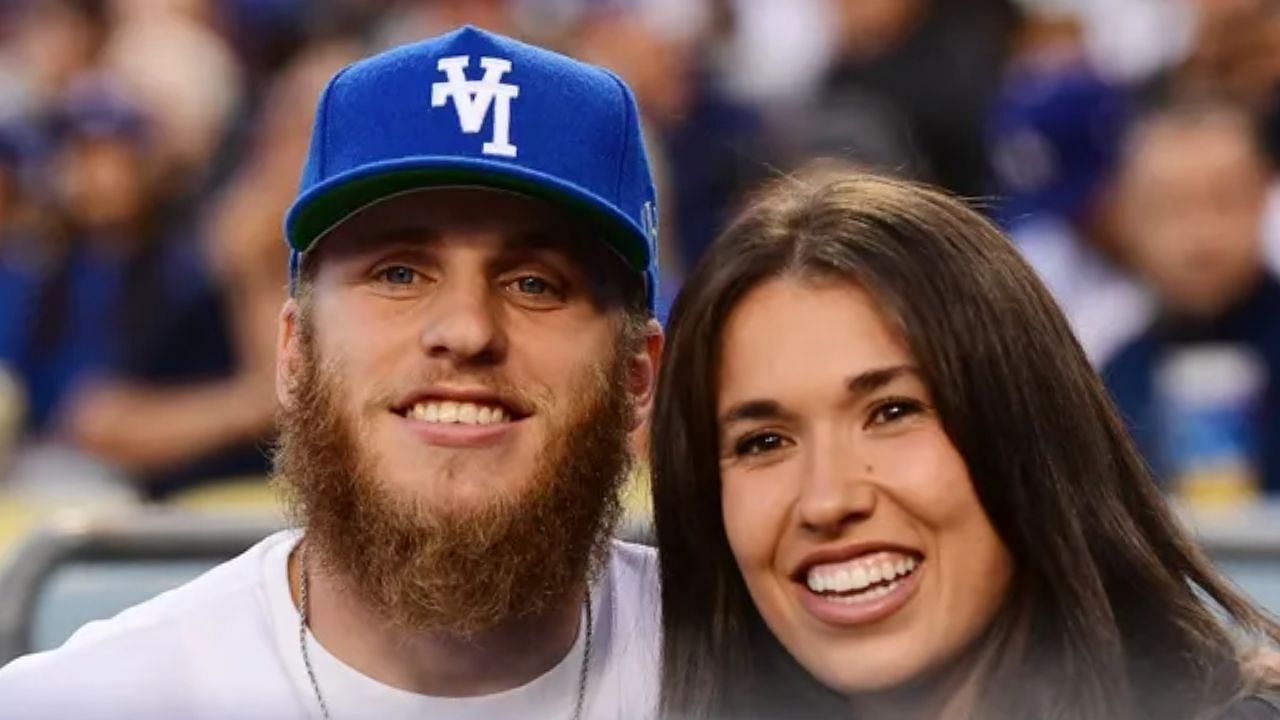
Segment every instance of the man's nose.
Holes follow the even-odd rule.
[[[420,342],[424,352],[432,358],[448,360],[459,365],[492,363],[501,356],[504,344],[501,328],[500,309],[495,302],[487,280],[476,278],[455,278],[443,280],[428,305],[422,323]]]

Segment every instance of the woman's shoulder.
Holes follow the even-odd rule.
[[[1271,720],[1280,719],[1280,692],[1272,691],[1262,691],[1245,696],[1232,703],[1222,714],[1218,716],[1217,720]]]

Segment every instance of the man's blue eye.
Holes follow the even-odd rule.
[[[383,279],[392,284],[409,284],[413,283],[416,277],[416,272],[410,268],[403,266],[393,266],[383,270],[381,273]]]
[[[541,278],[534,276],[525,276],[516,280],[516,287],[522,293],[532,295],[540,295],[548,293],[551,290],[549,284]]]

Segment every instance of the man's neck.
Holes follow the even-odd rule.
[[[328,652],[348,666],[377,681],[410,692],[441,697],[466,697],[492,694],[519,687],[548,672],[565,657],[577,639],[586,587],[570,594],[564,603],[546,614],[510,621],[472,636],[460,636],[442,632],[408,633],[395,627],[362,606],[357,595],[344,588],[342,580],[316,571],[317,563],[308,560],[308,624],[313,635]],[[299,604],[301,574],[296,550],[289,559],[290,589],[295,606]]]
[[[1239,279],[1235,282],[1224,286],[1210,298],[1196,303],[1167,303],[1166,314],[1166,322],[1172,324],[1182,330],[1205,331],[1231,317],[1248,311],[1251,305],[1257,304],[1268,283],[1269,276],[1266,270],[1259,265],[1253,273]]]

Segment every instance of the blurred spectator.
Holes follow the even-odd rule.
[[[814,102],[838,42],[835,0],[716,0],[728,16],[728,26],[721,29],[720,50],[715,58],[716,70],[725,80],[726,88],[735,98],[760,105],[768,112],[789,113],[797,106]]]
[[[974,196],[986,191],[989,177],[982,128],[1009,50],[1016,12],[1007,0],[837,0],[837,54],[815,106],[794,114],[790,135],[797,139],[800,154],[833,155],[877,168],[935,182],[963,195]]]
[[[359,0],[218,0],[214,22],[240,58],[247,84],[246,91],[255,101],[262,97],[280,72],[312,42],[340,37],[364,38],[383,17],[387,1]]]
[[[1102,77],[1112,82],[1128,84],[1142,82],[1180,62],[1185,58],[1191,44],[1195,18],[1192,3],[1198,0],[1086,0],[1017,0],[1030,13],[1053,13],[1074,15],[1081,23],[1082,39],[1090,61]]]
[[[144,371],[141,384],[135,378],[94,393],[77,411],[78,437],[94,450],[122,465],[151,473],[143,485],[152,496],[161,495],[197,480],[266,471],[266,457],[258,441],[270,430],[274,406],[274,363],[278,312],[285,297],[284,271],[287,259],[282,233],[284,211],[296,191],[300,169],[307,150],[313,110],[325,82],[337,69],[359,57],[357,46],[335,40],[308,47],[274,78],[254,119],[246,154],[224,189],[209,204],[200,259],[205,265],[206,296],[196,310],[216,311],[226,334],[218,361],[197,375],[180,368],[161,371],[161,378]],[[154,358],[160,363],[189,354],[184,333],[175,333]],[[123,427],[111,420],[122,415],[155,417],[139,426]]]
[[[238,63],[226,42],[209,27],[181,13],[148,12],[125,18],[115,30],[104,52],[104,66],[126,83],[131,94],[143,104],[144,111],[153,123],[151,141],[161,187],[169,200],[204,188],[212,158],[224,140],[241,98],[242,84]]]
[[[1198,26],[1189,56],[1168,80],[1170,94],[1206,94],[1222,96],[1242,105],[1262,118],[1271,150],[1279,153],[1280,113],[1280,5],[1272,0],[1196,0]]]
[[[1280,490],[1280,285],[1265,269],[1262,258],[1262,222],[1271,167],[1257,134],[1255,119],[1247,109],[1217,101],[1182,101],[1153,113],[1139,125],[1127,147],[1121,176],[1120,205],[1122,251],[1159,296],[1159,317],[1108,364],[1104,375],[1133,435],[1159,476],[1172,486],[1195,494],[1206,485],[1246,488],[1254,477],[1269,491]]]
[[[44,262],[47,260],[48,250],[35,240],[36,217],[32,209],[23,171],[23,149],[19,133],[13,128],[5,128],[0,131],[0,360],[15,357],[21,334],[18,319],[26,315]]]
[[[662,270],[668,293],[676,288],[683,268],[691,267],[718,233],[743,192],[767,174],[776,155],[762,118],[755,110],[729,99],[699,51],[709,15],[690,8],[701,3],[686,3],[675,9],[662,0],[641,0],[637,2],[598,2],[585,16],[571,54],[618,72],[632,87],[648,127],[647,142],[659,168],[659,183],[665,178],[668,186],[660,188]]]
[[[394,5],[380,24],[381,29],[377,34],[376,44],[380,47],[390,47],[416,41],[445,32],[459,26],[469,24],[495,32],[515,37],[522,37],[526,35],[517,12],[517,3],[513,0],[407,0]]]
[[[12,449],[21,432],[26,410],[24,393],[7,361],[13,357],[20,333],[15,320],[26,313],[26,305],[31,300],[39,270],[37,249],[23,229],[25,197],[20,170],[20,152],[15,139],[9,134],[0,132],[0,478],[4,475]]]
[[[95,65],[111,32],[110,0],[28,0],[19,4],[14,22],[17,32],[10,45],[4,49],[0,79],[6,86],[0,92],[5,101],[0,107],[0,112],[6,119],[19,115],[31,116],[40,114],[63,93],[75,78]]]
[[[276,77],[257,116],[247,154],[225,189],[212,201],[208,221],[206,256],[226,303],[234,331],[240,375],[258,378],[264,396],[255,403],[259,420],[270,411],[274,400],[273,382],[278,313],[285,298],[284,269],[288,263],[283,233],[284,212],[296,194],[300,170],[307,152],[314,107],[327,79],[344,65],[360,57],[358,46],[334,40],[307,48]]]
[[[994,214],[1058,300],[1091,360],[1099,366],[1146,325],[1151,312],[1149,295],[1131,276],[1116,254],[1111,187],[1130,106],[1123,90],[1097,75],[1086,54],[1080,25],[1075,15],[1036,11],[1027,15],[1018,35],[1016,49],[988,122],[988,139],[995,182]]]
[[[256,121],[247,154],[226,188],[211,204],[200,260],[205,264],[202,297],[175,326],[190,326],[195,312],[209,315],[206,325],[226,328],[203,368],[191,354],[189,331],[169,334],[141,373],[93,391],[76,407],[72,423],[77,438],[88,448],[118,464],[142,472],[145,491],[155,497],[197,481],[266,471],[266,457],[258,441],[269,432],[274,408],[274,365],[277,315],[284,298],[285,247],[282,236],[283,212],[296,190],[300,168],[307,149],[312,111],[327,77],[359,54],[354,46],[328,42],[306,50],[271,84]],[[147,418],[127,427],[113,420],[122,416]]]
[[[51,115],[51,132],[59,148],[50,158],[50,184],[59,219],[54,236],[39,239],[40,251],[47,256],[30,298],[13,302],[13,339],[4,349],[26,386],[32,404],[28,425],[33,432],[42,432],[73,381],[87,369],[102,366],[116,344],[115,331],[124,329],[100,321],[106,308],[103,285],[120,283],[109,279],[122,255],[131,254],[150,210],[145,206],[145,125],[142,117],[103,84],[83,83],[71,90],[62,110]],[[74,338],[76,334],[89,341],[82,350]],[[26,251],[20,238],[13,245]]]
[[[270,409],[262,399],[264,385],[212,379],[225,377],[234,363],[224,310],[204,267],[195,240],[182,231],[186,224],[169,220],[155,190],[151,124],[113,85],[85,79],[73,87],[55,122],[59,146],[51,168],[59,216],[55,262],[43,272],[27,317],[18,317],[20,343],[9,359],[30,400],[27,429],[36,439],[64,437],[80,448],[139,477],[148,493],[162,493],[192,479],[265,469],[263,456],[250,444],[269,427]],[[238,443],[250,443],[244,451],[226,452]],[[248,411],[264,405],[268,408],[250,419]]]
[[[1280,4],[1272,0],[1191,0],[1197,12],[1197,27],[1191,50],[1185,62],[1152,84],[1148,91],[1155,97],[1211,95],[1224,96],[1249,109],[1260,118],[1266,143],[1273,162],[1280,162]],[[1273,190],[1268,212],[1267,251],[1269,264],[1274,272],[1280,272],[1280,185]]]

